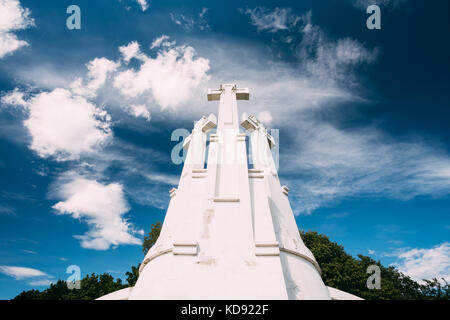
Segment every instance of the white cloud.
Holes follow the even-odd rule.
[[[131,105],[123,109],[129,114],[135,117],[141,117],[145,118],[148,121],[150,121],[150,113],[145,105]]]
[[[430,249],[403,249],[396,255],[398,259],[394,265],[402,272],[408,275],[415,280],[420,282],[424,279],[429,280],[436,277],[440,282],[442,277],[448,281],[450,278],[450,242],[445,242]]]
[[[141,7],[142,11],[146,11],[148,9],[149,5],[147,1],[148,0],[136,0],[137,2]]]
[[[27,42],[22,40],[18,40],[15,34],[11,33],[1,34],[0,32],[0,58],[2,58],[6,55],[15,51],[22,47],[27,46],[29,46]]]
[[[141,60],[145,60],[145,55],[141,52],[139,47],[139,43],[135,41],[131,42],[127,45],[119,47],[119,50],[125,63],[129,63],[130,60],[134,58]],[[154,42],[158,40],[162,38],[157,38]]]
[[[6,266],[2,265],[4,266],[0,266],[0,272],[6,275],[13,277],[18,280],[25,279],[25,278],[44,277],[48,277],[49,275],[39,270],[31,268],[15,266]]]
[[[31,137],[31,143],[29,147],[36,152],[42,157],[55,157],[56,161],[76,159],[83,153],[91,152],[108,141],[112,134],[110,127],[110,117],[106,111],[94,105],[81,96],[74,96],[69,90],[58,88],[50,92],[44,92],[34,95],[26,101],[23,98],[23,94],[17,91],[13,91],[11,95],[7,95],[2,98],[2,102],[24,103],[23,107],[28,111],[28,118],[24,121],[24,125],[28,130]]]
[[[169,44],[171,43],[167,41],[169,38],[169,36],[165,35],[163,35],[155,39],[152,43],[150,47],[150,49],[155,49],[153,48],[159,47],[164,43],[169,43]]]
[[[110,116],[103,107],[97,107],[90,99],[97,97],[97,91],[106,83],[108,76],[120,67],[120,62],[116,62],[103,58],[96,58],[86,64],[88,71],[84,78],[79,77],[66,86],[71,89],[49,87],[49,92],[44,91],[32,94],[17,88],[1,96],[1,102],[5,105],[23,108],[28,117],[23,123],[31,138],[30,149],[35,151],[43,158],[52,157],[59,161],[79,159],[82,154],[94,152],[109,142],[113,132],[110,127]]]
[[[58,184],[55,191],[58,196],[64,200],[57,203],[52,207],[60,214],[67,214],[76,219],[80,219],[84,221],[89,225],[90,229],[86,234],[74,236],[81,241],[81,247],[99,250],[107,250],[112,246],[116,246],[124,244],[133,244],[137,245],[141,244],[141,240],[133,236],[134,231],[129,223],[124,219],[123,215],[130,210],[124,195],[123,186],[117,183],[103,184],[93,180],[86,179],[72,172],[67,174]]]
[[[274,33],[280,30],[290,30],[294,28],[302,17],[293,14],[291,8],[279,8],[277,7],[272,11],[269,9],[262,7],[257,7],[253,9],[248,9],[244,12],[249,15],[251,20],[251,24],[257,27],[257,31],[266,31]]]
[[[0,59],[7,55],[12,53],[20,48],[28,45],[27,41],[19,40],[13,32],[17,30],[22,30],[34,25],[33,19],[29,17],[30,13],[28,9],[21,7],[19,0],[0,0]]]
[[[272,121],[273,120],[272,115],[269,111],[262,111],[258,113],[257,118],[258,120],[267,125],[269,125]]]
[[[1,102],[6,105],[10,105],[16,107],[21,107],[28,106],[28,104],[26,100],[25,99],[25,93],[24,93],[17,88],[12,91],[5,94],[1,96]]]
[[[88,72],[87,77],[90,81],[84,85],[82,78],[78,78],[72,82],[70,86],[73,93],[75,94],[84,96],[89,98],[93,98],[97,95],[97,90],[104,85],[106,81],[109,74],[117,70],[121,63],[109,60],[105,58],[97,58],[87,63]]]
[[[173,48],[166,47],[158,52],[156,58],[152,58],[147,56],[143,56],[143,61],[138,70],[129,69],[121,72],[114,78],[114,86],[120,90],[123,95],[129,98],[135,98],[145,93],[150,92],[155,100],[163,109],[167,107],[176,107],[191,97],[192,89],[196,87],[204,80],[208,79],[207,72],[209,69],[209,60],[199,57],[195,59],[195,50],[189,46],[178,46]],[[128,54],[126,57],[134,56],[137,51],[133,50],[134,54]]]

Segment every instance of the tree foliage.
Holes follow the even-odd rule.
[[[126,272],[127,280],[127,281],[130,286],[134,286],[139,276],[139,268],[141,264],[140,263],[136,266],[132,266],[131,269],[131,271]]]
[[[144,239],[142,247],[142,251],[143,251],[145,255],[149,250],[156,242],[160,234],[161,229],[162,225],[160,221],[157,221],[157,222],[151,225],[151,230],[148,235],[149,236],[144,236]]]
[[[51,284],[49,288],[41,292],[37,290],[24,291],[14,298],[16,300],[92,300],[117,290],[123,289],[128,286],[123,284],[121,279],[115,279],[110,274],[106,273],[99,275],[93,273],[81,279],[80,289],[69,289],[67,285],[66,281],[60,280],[53,284]]]

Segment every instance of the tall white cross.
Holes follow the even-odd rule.
[[[220,101],[219,105],[218,130],[219,132],[223,129],[239,129],[239,122],[237,108],[237,100],[249,100],[249,92],[248,88],[237,88],[235,84],[221,84],[219,89],[209,89],[207,95],[208,101]]]

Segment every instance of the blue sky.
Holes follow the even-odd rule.
[[[83,274],[109,272],[118,278],[143,259],[140,242],[152,223],[163,220],[169,199],[168,190],[175,186],[182,167],[171,162],[171,151],[178,141],[171,141],[172,131],[181,128],[191,130],[194,120],[217,110],[217,104],[206,102],[206,90],[231,81],[250,89],[251,101],[239,103],[240,113],[256,114],[269,127],[279,130],[280,180],[290,188],[290,200],[300,229],[317,231],[340,243],[352,254],[362,253],[388,264],[394,264],[417,280],[450,274],[450,129],[449,40],[446,23],[447,1],[382,0],[312,1],[229,1],[220,5],[210,1],[141,1],[129,0],[61,1],[1,0],[2,12],[0,28],[0,299],[8,299],[30,288],[44,289],[52,280],[67,278],[66,269],[69,265],[79,265]],[[378,2],[382,13],[382,30],[367,30],[365,7]],[[68,30],[66,8],[75,3],[81,8],[81,30]]]

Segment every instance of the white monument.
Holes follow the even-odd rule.
[[[148,252],[140,267],[138,281],[134,287],[121,290],[102,297],[100,299],[328,299],[359,299],[355,296],[325,286],[321,278],[321,270],[312,253],[304,244],[300,236],[288,198],[288,188],[280,184],[271,150],[274,146],[274,139],[254,116],[250,116],[240,124],[249,133],[252,167],[248,163],[245,131],[239,128],[237,100],[249,100],[249,89],[239,89],[233,84],[222,84],[219,89],[208,90],[208,101],[220,101],[218,122],[213,114],[201,118],[195,125],[191,135],[183,142],[187,153],[178,187],[170,190],[170,202],[158,240]],[[217,133],[209,135],[209,148],[207,148],[208,132],[217,126]]]

